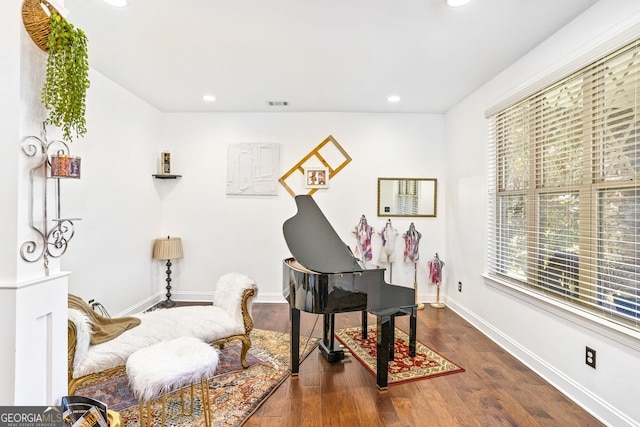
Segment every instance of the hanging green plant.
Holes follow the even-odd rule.
[[[87,39],[85,34],[81,29],[77,29],[53,10],[50,17],[50,34],[48,40],[48,55],[45,80],[42,91],[42,102],[49,113],[45,123],[54,125],[62,129],[64,139],[71,142],[73,137],[82,137],[86,132],[86,122],[85,118],[86,104],[86,92],[90,85],[88,74],[89,70],[87,44]]]

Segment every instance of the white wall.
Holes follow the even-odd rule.
[[[14,282],[17,275],[17,269],[15,245],[17,240],[17,212],[13,207],[17,205],[18,196],[17,194],[19,145],[15,142],[19,140],[19,110],[17,106],[20,100],[20,21],[11,17],[20,14],[20,0],[5,1],[0,4],[0,36],[4,41],[0,46],[0,54],[4,60],[0,63],[0,92],[5,101],[0,103],[0,146],[7,160],[5,167],[0,168],[0,191],[3,207],[0,211],[0,223],[7,225],[0,228],[0,257],[3,261],[3,265],[0,269],[0,283]]]
[[[446,195],[442,157],[444,148],[443,115],[402,115],[317,113],[309,114],[268,113],[262,114],[160,114],[96,72],[92,72],[92,84],[88,100],[87,137],[71,146],[73,153],[82,157],[82,179],[65,183],[63,200],[65,215],[84,218],[77,225],[76,234],[62,260],[63,269],[71,271],[70,292],[102,303],[114,314],[135,311],[165,297],[165,263],[151,260],[151,247],[155,238],[169,235],[183,238],[185,257],[172,263],[172,293],[175,300],[210,300],[218,277],[230,271],[238,271],[253,276],[260,286],[259,301],[282,301],[282,260],[290,255],[282,235],[282,223],[296,213],[294,199],[281,187],[277,196],[239,196],[226,194],[227,158],[228,144],[242,142],[274,142],[280,144],[280,169],[282,175],[331,133],[354,160],[331,181],[329,189],[319,191],[313,196],[342,239],[354,249],[355,245],[353,230],[363,213],[378,233],[388,219],[376,217],[377,195],[377,176],[439,178],[439,205],[443,205]],[[412,221],[422,234],[421,251],[424,255],[418,266],[419,292],[425,300],[432,300],[436,287],[427,284],[426,262],[431,253],[439,252],[444,258],[444,219],[442,215],[436,218],[416,218]],[[414,264],[404,264],[402,257],[403,243],[399,235],[393,274],[393,283],[414,286]],[[170,150],[172,157],[172,172],[183,176],[177,180],[155,180],[150,176],[157,172],[158,159],[162,150]],[[398,218],[391,221],[401,234],[407,230],[411,220]],[[374,258],[379,254],[380,236],[373,236]]]
[[[447,204],[447,248],[450,260],[447,266],[452,282],[463,282],[461,294],[452,286],[447,291],[447,304],[539,373],[562,391],[610,425],[640,425],[640,408],[637,404],[640,379],[640,335],[613,325],[602,325],[556,307],[482,278],[486,270],[487,226],[487,122],[484,117],[485,110],[497,103],[536,84],[542,79],[585,61],[582,56],[602,50],[602,42],[620,43],[626,39],[640,36],[640,2],[629,0],[602,0],[547,41],[482,87],[450,111],[446,117],[446,148],[448,193]],[[584,363],[584,352],[587,344],[598,352],[597,370],[593,370]]]
[[[175,263],[174,288],[176,298],[192,293],[211,292],[218,276],[230,271],[241,271],[255,278],[260,287],[259,300],[282,302],[282,260],[290,255],[282,234],[282,223],[297,212],[294,200],[282,186],[277,196],[248,196],[226,195],[227,151],[229,143],[257,143],[272,142],[280,144],[280,167],[282,175],[331,134],[353,159],[330,183],[330,188],[317,191],[314,198],[343,241],[355,251],[355,236],[352,232],[363,214],[376,231],[373,238],[374,262],[379,258],[380,232],[389,218],[377,218],[377,177],[433,177],[439,179],[440,204],[446,199],[446,187],[442,157],[444,149],[443,115],[402,114],[278,113],[230,114],[180,114],[166,115],[163,128],[164,145],[158,145],[154,158],[164,149],[172,151],[172,169],[183,176],[179,181],[157,181],[156,186],[167,192],[163,202],[162,229],[157,230],[158,236],[173,235],[183,237],[185,257]],[[420,247],[423,257],[419,265],[420,293],[436,293],[427,283],[426,264],[428,255],[440,251],[444,257],[444,214],[435,218],[393,218],[392,223],[401,234],[408,229],[411,219],[423,236]],[[393,268],[393,282],[413,287],[413,265],[404,264],[402,257],[403,243],[398,236],[398,257]]]
[[[151,253],[153,240],[160,229],[162,214],[162,195],[151,175],[155,170],[155,147],[160,137],[159,127],[162,117],[158,111],[92,69],[90,75],[91,86],[87,95],[87,133],[84,138],[71,144],[71,153],[81,157],[82,167],[80,180],[67,179],[62,182],[62,215],[66,217],[78,217],[75,234],[61,260],[62,268],[72,272],[69,283],[69,292],[87,300],[96,299],[115,314],[138,303],[144,304],[157,290],[150,278],[152,271]]]

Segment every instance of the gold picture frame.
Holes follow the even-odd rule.
[[[304,167],[304,187],[316,189],[329,188],[329,167]]]

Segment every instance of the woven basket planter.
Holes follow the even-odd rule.
[[[43,5],[52,11],[59,12],[45,0],[25,0],[23,4],[22,11],[23,22],[26,30],[34,43],[44,51],[48,51],[48,39],[50,32],[50,19],[43,9],[41,5]]]

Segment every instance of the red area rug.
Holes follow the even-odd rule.
[[[289,334],[255,329],[251,333],[252,346],[247,356],[250,366],[244,370],[239,361],[240,348],[238,344],[229,343],[221,352],[220,361],[214,377],[210,380],[209,387],[211,407],[211,417],[213,426],[240,426],[250,417],[290,374],[290,343]],[[138,402],[129,387],[125,372],[121,372],[86,383],[77,389],[76,395],[94,398],[107,404],[109,409],[119,412],[123,427],[140,427]],[[204,425],[204,418],[199,387],[195,387],[195,401],[192,415],[182,415],[180,391],[167,395],[167,404],[165,425],[187,427]],[[316,347],[319,339],[313,337],[309,341],[309,345],[305,346],[306,338],[301,336],[301,361]],[[152,405],[152,417],[155,424],[160,426],[161,414],[161,399],[155,399]]]
[[[461,372],[465,372],[463,368],[455,364],[420,342],[416,342],[416,358],[409,357],[409,338],[407,334],[396,328],[395,332],[394,353],[394,360],[389,362],[389,369],[388,386]],[[362,327],[354,327],[341,329],[336,332],[335,336],[372,375],[376,376],[376,358],[377,354],[376,343],[376,326],[368,326],[367,339],[362,339]]]

